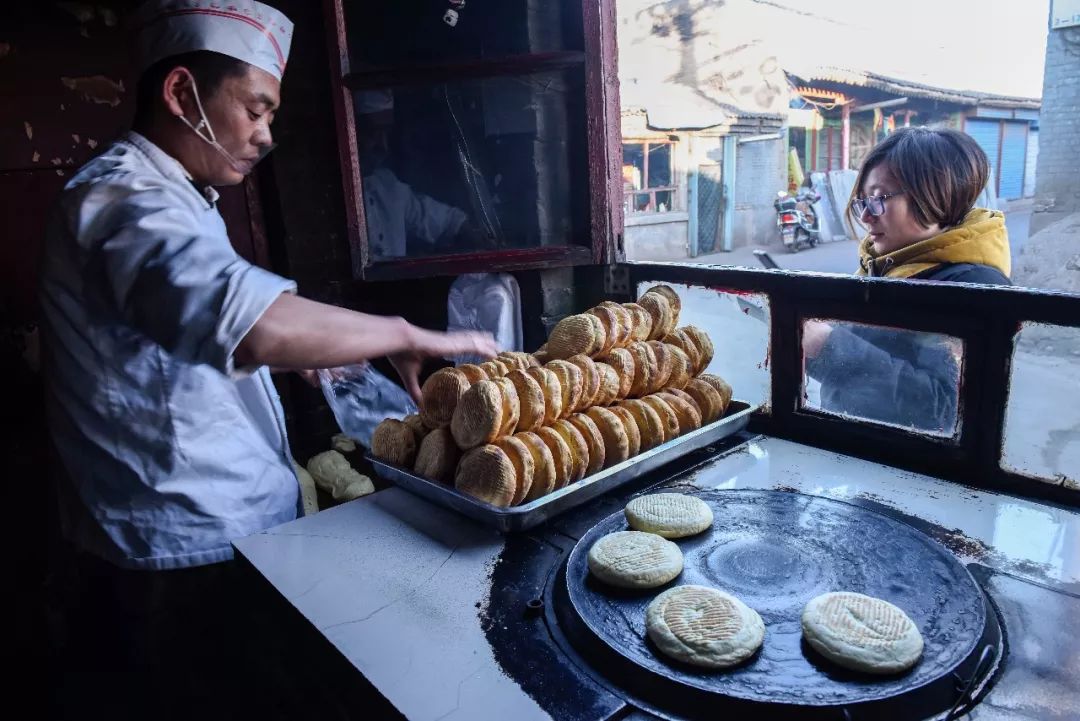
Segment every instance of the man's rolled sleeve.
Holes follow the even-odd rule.
[[[233,355],[238,345],[274,300],[285,292],[295,292],[296,284],[259,268],[237,256],[215,211],[200,211],[167,187],[130,182],[119,187],[108,183],[93,192],[102,195],[99,222],[82,225],[109,229],[99,237],[83,237],[80,242],[101,261],[88,265],[89,272],[104,272],[118,311],[123,319],[177,358],[188,362],[209,365],[226,374],[234,373]]]
[[[237,270],[230,275],[226,296],[223,302],[216,333],[216,346],[223,354],[212,364],[230,375],[241,375],[251,372],[251,368],[236,369],[233,361],[236,348],[273,302],[284,293],[296,293],[297,287],[295,283],[258,267],[245,263],[246,267]]]

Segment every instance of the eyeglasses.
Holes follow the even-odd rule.
[[[904,191],[897,192],[863,198],[856,198],[851,201],[850,206],[852,211],[856,217],[861,217],[867,210],[871,216],[880,216],[884,214],[885,210],[885,201],[890,198],[904,194]]]

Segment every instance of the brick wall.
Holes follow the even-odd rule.
[[[1080,27],[1050,30],[1048,39],[1039,135],[1040,150],[1036,171],[1035,206],[1031,221],[1031,232],[1034,233],[1070,213],[1080,211]]]

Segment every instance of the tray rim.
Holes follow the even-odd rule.
[[[658,446],[528,503],[515,506],[499,507],[478,500],[448,485],[419,476],[411,470],[385,462],[366,452],[364,457],[371,463],[380,478],[409,492],[505,532],[525,530],[578,506],[683,456],[743,430],[749,422],[750,416],[762,406],[738,399],[732,399],[729,406],[738,408],[714,422]],[[556,504],[564,506],[546,516],[543,511]],[[455,503],[470,508],[471,512],[455,507]],[[572,502],[575,496],[583,496],[576,502]]]

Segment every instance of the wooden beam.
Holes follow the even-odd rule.
[[[904,97],[894,99],[856,106],[850,112],[862,112],[877,109],[896,106],[905,104],[909,102],[908,97]]]
[[[841,170],[849,169],[850,163],[850,134],[851,130],[850,121],[851,108],[850,104],[846,104],[841,107],[842,118],[841,151]]]

